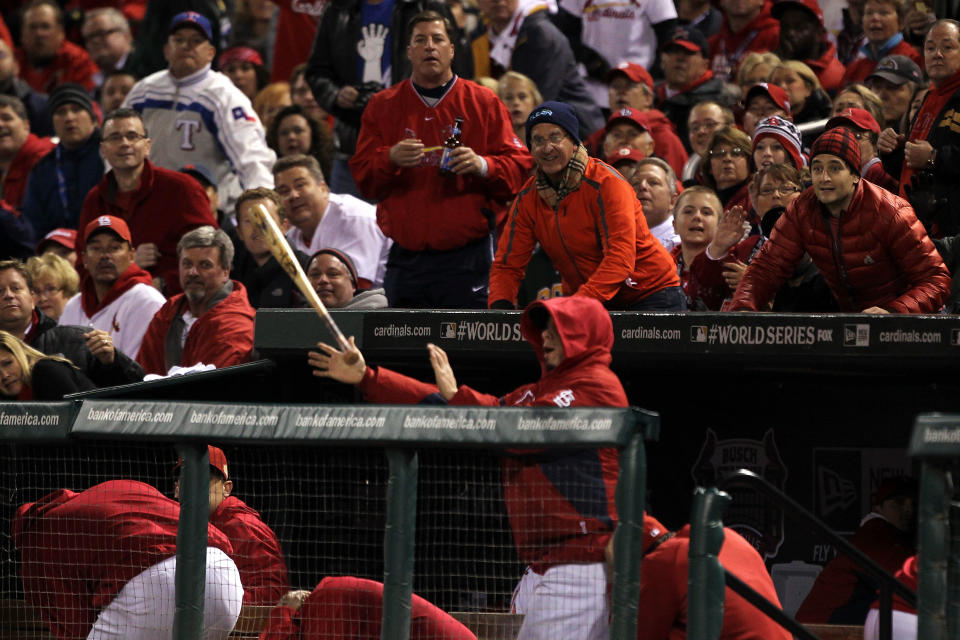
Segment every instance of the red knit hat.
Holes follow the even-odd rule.
[[[824,154],[835,155],[848,164],[852,173],[860,175],[861,160],[860,145],[853,132],[845,127],[837,127],[826,131],[817,138],[811,149],[811,162],[817,155]]]

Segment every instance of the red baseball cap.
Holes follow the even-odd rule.
[[[75,229],[57,228],[46,234],[36,246],[36,253],[41,256],[45,248],[51,244],[58,244],[68,249],[73,250],[75,249],[77,231]]]
[[[625,107],[613,112],[607,122],[605,129],[607,133],[616,124],[622,121],[629,122],[638,126],[644,131],[650,132],[650,126],[645,114],[637,110]]]
[[[646,155],[642,151],[627,147],[623,147],[612,152],[606,159],[607,164],[614,166],[621,162],[626,161],[639,162],[645,159]]]
[[[862,131],[870,131],[879,134],[881,130],[879,125],[873,116],[868,111],[858,108],[850,108],[842,111],[829,119],[826,125],[825,129],[831,129],[845,124],[849,124]]]
[[[88,242],[92,235],[102,229],[107,229],[111,231],[131,245],[133,244],[132,238],[127,223],[121,218],[108,215],[102,215],[91,221],[86,227],[84,233],[85,242]]]
[[[654,87],[654,83],[651,74],[642,66],[634,63],[624,62],[615,67],[610,69],[606,74],[604,80],[608,84],[618,75],[625,75],[631,82],[638,83],[642,83],[648,86],[652,91]]]
[[[709,50],[709,46],[704,35],[696,28],[679,27],[675,29],[670,38],[663,42],[660,48],[662,52],[672,46],[678,46],[692,53],[699,53],[706,58],[710,57]]]
[[[748,91],[744,102],[745,108],[749,109],[750,102],[752,98],[758,95],[762,95],[766,96],[789,115],[791,114],[791,105],[789,99],[785,90],[779,86],[771,83],[764,82],[753,85]]]
[[[819,22],[823,26],[824,20],[823,12],[819,4],[818,0],[779,0],[772,5],[771,14],[775,19],[780,20],[784,11],[789,8],[799,8],[804,9],[813,15]]]
[[[219,57],[217,63],[218,68],[222,70],[227,65],[232,62],[247,62],[262,67],[264,66],[262,57],[255,49],[245,46],[235,46],[224,51]]]
[[[220,448],[208,444],[208,454],[210,466],[222,476],[224,480],[229,480],[227,460],[225,454]],[[173,470],[175,475],[178,474],[183,462],[182,458],[179,458]]]
[[[663,541],[664,536],[670,533],[669,529],[662,524],[655,518],[644,513],[643,520],[643,535],[641,548],[644,555],[653,549],[659,543]]]

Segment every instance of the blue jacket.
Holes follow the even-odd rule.
[[[76,149],[67,149],[62,143],[40,160],[31,171],[21,209],[22,213],[32,226],[37,240],[56,228],[76,228],[84,201],[90,190],[102,180],[105,169],[99,150],[101,137],[98,128],[83,145]],[[63,206],[57,169],[59,153],[67,206]]]

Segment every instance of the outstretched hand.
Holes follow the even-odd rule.
[[[742,206],[737,205],[721,214],[715,235],[708,249],[708,256],[717,259],[722,258],[734,246],[744,238],[744,223],[746,219],[746,213]]]
[[[295,610],[299,610],[303,603],[310,594],[312,592],[305,590],[293,590],[283,596],[278,603],[278,606],[284,606],[289,607]]]
[[[427,346],[429,354],[431,366],[433,367],[437,385],[441,396],[448,401],[457,393],[457,383],[446,353],[439,347],[429,342]]]
[[[356,347],[354,337],[349,338],[350,349],[346,351],[341,351],[330,345],[320,342],[316,344],[320,352],[314,351],[308,352],[308,363],[316,369],[312,372],[314,376],[330,378],[346,384],[358,384],[363,378],[366,371],[365,361],[360,350]],[[347,354],[355,354],[357,360],[351,364],[347,362]]]

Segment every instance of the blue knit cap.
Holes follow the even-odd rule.
[[[572,108],[565,103],[554,101],[548,101],[537,106],[529,115],[525,126],[527,147],[530,148],[531,131],[535,125],[543,123],[555,124],[563,129],[579,144],[579,122]]]

